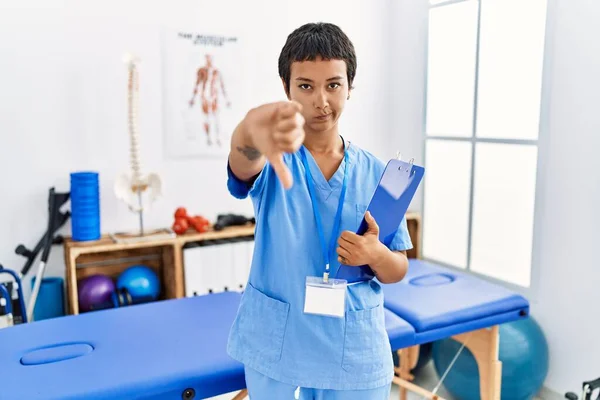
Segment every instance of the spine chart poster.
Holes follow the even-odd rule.
[[[172,30],[165,30],[163,38],[163,87],[164,129],[166,152],[170,158],[182,158],[204,156],[226,156],[229,150],[231,134],[243,115],[241,105],[242,75],[242,57],[238,37]]]

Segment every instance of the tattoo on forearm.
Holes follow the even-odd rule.
[[[237,150],[243,154],[248,160],[253,161],[258,159],[261,155],[261,153],[256,149],[248,146],[244,147],[237,146]]]

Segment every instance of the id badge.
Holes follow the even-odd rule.
[[[306,289],[305,296],[304,313],[321,315],[342,318],[345,316],[345,306],[347,281],[342,279],[330,279],[326,282],[320,277],[311,276],[306,278]]]

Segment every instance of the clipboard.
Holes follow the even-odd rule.
[[[413,164],[413,160],[406,162],[397,158],[389,161],[381,177],[378,185],[367,208],[376,221],[380,229],[379,240],[388,247],[392,241],[424,176],[424,167]],[[369,280],[375,277],[373,271],[368,265],[356,266],[349,266],[341,264],[335,278],[344,279],[351,283]],[[368,225],[364,217],[355,233],[362,235],[367,229]]]

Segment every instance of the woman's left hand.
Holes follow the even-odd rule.
[[[362,236],[350,231],[343,231],[338,241],[338,246],[337,251],[338,257],[338,261],[342,264],[350,266],[355,266],[375,264],[381,258],[383,251],[387,249],[379,240],[379,228],[375,220],[368,210],[365,215],[365,219],[368,225],[367,231]]]

